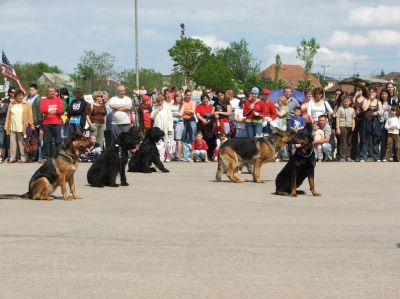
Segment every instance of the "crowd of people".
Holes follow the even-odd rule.
[[[154,126],[159,128],[166,134],[158,146],[162,162],[178,161],[205,162],[217,160],[219,146],[228,138],[260,137],[272,134],[274,128],[295,133],[312,134],[314,148],[318,161],[356,161],[365,162],[369,158],[375,161],[400,161],[399,146],[399,100],[394,83],[389,83],[378,92],[376,86],[356,86],[353,94],[345,94],[338,88],[335,100],[325,100],[323,88],[305,89],[303,99],[297,99],[292,96],[292,89],[288,86],[283,89],[283,95],[274,102],[270,97],[270,90],[254,87],[246,93],[241,90],[236,94],[231,90],[217,91],[207,88],[203,90],[198,104],[192,97],[192,89],[178,90],[174,87],[165,89],[161,92],[155,88],[150,95],[143,87],[134,89],[131,97],[127,96],[125,86],[119,84],[116,96],[110,97],[106,91],[94,91],[91,101],[86,101],[82,90],[76,88],[71,95],[65,87],[59,90],[50,86],[45,97],[39,96],[37,84],[30,85],[27,96],[22,90],[10,88],[4,98],[0,98],[0,161],[25,163],[37,161],[43,163],[57,151],[69,135],[76,132],[90,135],[91,145],[81,153],[81,161],[91,162],[123,132],[127,132],[131,126],[137,125],[145,131]],[[276,162],[284,159],[295,151],[296,145],[289,144],[285,150],[280,152]],[[25,140],[34,140],[38,145],[36,150],[27,152]]]

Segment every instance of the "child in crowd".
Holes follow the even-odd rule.
[[[394,145],[395,150],[394,153],[394,159],[392,159],[398,162],[400,161],[399,142],[399,136],[400,122],[396,106],[393,106],[390,111],[389,117],[388,118],[385,123],[385,128],[388,132],[387,143],[385,159],[382,161],[384,162],[388,161],[390,157],[392,146]]]
[[[141,126],[146,132],[152,126],[151,117],[150,117],[152,110],[152,101],[150,97],[146,95],[145,95],[141,98],[141,102],[139,108],[139,113],[140,117],[139,117]]]
[[[314,142],[315,141],[319,141],[323,139],[324,139],[324,133],[322,129],[320,129],[318,122],[319,121],[315,121],[313,124],[313,130],[312,134]],[[323,145],[319,144],[315,146],[314,149],[316,152],[317,156],[317,160],[318,162],[322,162],[323,160],[323,155],[322,146]]]
[[[305,120],[301,115],[301,107],[297,106],[299,107],[295,107],[293,116],[289,118],[289,124],[288,126],[290,131],[294,133],[298,133],[305,129]]]
[[[94,162],[97,157],[101,154],[102,150],[100,144],[97,143],[96,136],[92,134],[91,136],[90,134],[90,141],[91,141],[90,145],[86,148],[85,147],[84,153],[83,153],[80,155],[82,163],[83,162]]]
[[[202,162],[200,161],[208,162],[208,157],[207,152],[208,146],[204,139],[201,131],[199,131],[195,133],[195,139],[192,144],[192,150],[191,157],[190,161],[193,162]]]
[[[218,155],[220,146],[227,140],[227,137],[225,133],[223,132],[221,132],[219,138],[217,138],[216,143],[216,148],[214,150],[213,161],[217,162],[218,160]]]
[[[336,133],[338,136],[338,144],[339,150],[338,152],[341,162],[347,161],[351,162],[350,153],[351,147],[352,133],[355,127],[355,112],[354,108],[350,107],[353,99],[349,96],[343,96],[342,105],[337,109],[336,116]]]

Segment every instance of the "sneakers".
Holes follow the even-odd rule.
[[[353,162],[355,161],[350,158],[347,158],[346,161],[349,162]]]
[[[383,161],[379,159],[377,160],[375,161],[377,162],[381,162]]]
[[[344,162],[347,161],[343,158],[342,158],[338,161],[340,162]]]
[[[365,163],[365,160],[362,159],[358,162]]]
[[[382,162],[387,162],[387,160],[385,159],[383,159]]]
[[[280,159],[278,158],[274,161],[278,163],[280,162]]]
[[[4,158],[0,157],[0,163],[3,163],[3,159]]]

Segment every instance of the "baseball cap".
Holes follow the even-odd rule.
[[[269,95],[270,94],[270,90],[267,88],[266,88],[262,90],[262,94],[265,95]]]
[[[259,88],[258,87],[254,87],[251,89],[251,93],[255,94],[259,94]]]

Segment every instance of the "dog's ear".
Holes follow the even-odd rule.
[[[280,129],[275,127],[274,129],[273,127],[272,133],[275,135],[282,137],[284,136],[285,132],[281,130]]]

